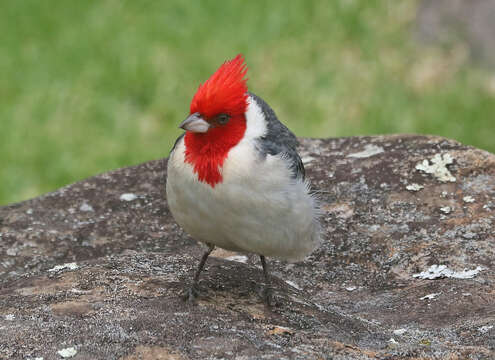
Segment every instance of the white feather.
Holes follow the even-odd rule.
[[[320,240],[320,225],[318,219],[318,207],[315,199],[309,192],[308,183],[298,179],[292,179],[287,161],[280,155],[261,157],[255,148],[255,139],[266,132],[266,122],[260,108],[254,101],[250,101],[246,114],[247,126],[245,137],[229,152],[222,169],[223,181],[213,188],[209,185],[198,180],[192,166],[184,161],[185,148],[183,139],[179,141],[169,160],[166,190],[169,208],[178,224],[196,240],[213,244],[228,250],[251,253],[291,260],[301,260],[317,246]]]
[[[250,95],[248,98],[248,106],[247,110],[245,114],[247,122],[247,126],[246,131],[244,135],[243,140],[251,140],[262,136],[266,134],[267,128],[266,121],[264,117],[263,113],[261,109],[253,98]]]

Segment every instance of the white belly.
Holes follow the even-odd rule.
[[[213,188],[208,184],[198,181],[191,165],[184,162],[184,144],[182,139],[177,145],[169,160],[166,187],[168,205],[177,223],[196,240],[209,243],[228,250],[253,253],[290,260],[301,260],[318,245],[320,238],[320,230],[315,200],[308,192],[308,185],[300,180],[290,179],[290,173],[282,158],[268,155],[266,159],[259,159],[248,143],[242,141],[230,151],[222,170],[223,182],[218,184]]]

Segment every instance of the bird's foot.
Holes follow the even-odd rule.
[[[275,294],[274,289],[270,286],[266,286],[263,291],[263,299],[266,305],[270,307],[278,306],[279,304],[279,302]]]
[[[185,301],[189,303],[195,303],[197,298],[199,295],[199,290],[196,285],[192,285],[191,287],[187,289],[183,295],[184,302]]]

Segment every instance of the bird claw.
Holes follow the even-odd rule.
[[[189,303],[195,303],[196,300],[199,295],[199,291],[196,286],[190,286],[192,287],[188,288],[183,296],[184,300]]]
[[[270,307],[278,306],[279,304],[279,300],[278,302],[276,295],[275,297],[274,291],[272,287],[266,286],[263,292],[263,298],[266,305]]]

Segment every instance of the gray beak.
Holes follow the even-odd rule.
[[[201,117],[199,113],[193,113],[182,122],[179,126],[179,128],[181,128],[187,131],[189,131],[199,133],[204,133],[209,130],[210,124]]]

